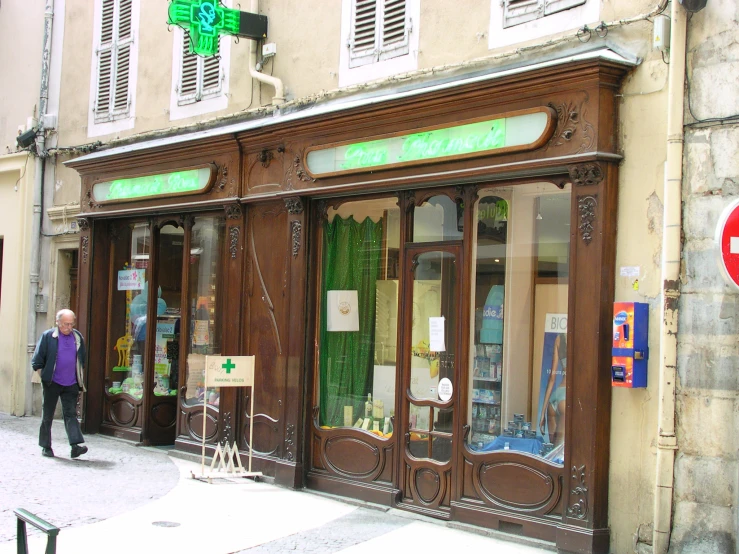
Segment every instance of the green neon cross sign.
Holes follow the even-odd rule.
[[[230,358],[227,358],[227,363],[223,364],[222,363],[222,368],[224,368],[225,369],[227,374],[230,374],[232,369],[235,369],[236,365],[235,364],[231,362]]]
[[[260,40],[266,37],[267,27],[267,17],[227,8],[218,0],[170,0],[168,11],[168,25],[177,25],[190,32],[190,52],[202,56],[213,56],[217,54],[220,35],[228,35]]]

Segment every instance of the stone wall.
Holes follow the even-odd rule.
[[[688,77],[686,88],[684,177],[683,182],[683,230],[684,234],[679,325],[677,400],[677,424],[678,452],[675,465],[674,521],[670,552],[734,553],[736,538],[738,479],[737,449],[739,442],[736,437],[739,420],[739,293],[726,284],[719,271],[714,237],[719,216],[725,207],[739,197],[739,98],[737,91],[739,80],[739,4],[719,0],[709,3],[705,9],[693,15],[688,24]]]

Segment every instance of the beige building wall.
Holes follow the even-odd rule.
[[[26,152],[0,156],[0,205],[2,209],[0,220],[0,236],[3,240],[3,256],[0,298],[0,320],[9,323],[0,337],[0,380],[5,385],[0,388],[0,412],[24,416],[26,403],[30,399],[30,387],[31,372],[27,350],[28,297],[29,293],[29,240],[31,229],[32,192],[35,166],[32,159],[26,164],[28,158]]]
[[[586,22],[590,31],[577,40],[573,28],[558,28],[537,37],[506,46],[496,45],[500,37],[491,32],[491,18],[500,1],[459,0],[422,0],[420,10],[418,49],[414,53],[417,73],[452,75],[454,69],[472,71],[534,63],[583,48],[606,46],[638,56],[640,63],[627,77],[620,93],[619,148],[625,157],[620,169],[615,300],[648,302],[650,306],[650,338],[649,387],[639,390],[613,389],[609,511],[613,552],[624,553],[650,548],[653,513],[659,342],[660,276],[664,161],[666,154],[666,84],[668,67],[659,51],[652,50],[653,14],[657,0],[601,1],[594,18]],[[140,1],[139,42],[135,124],[132,129],[96,137],[88,136],[94,4],[88,0],[67,0],[65,19],[67,29],[63,57],[64,72],[61,91],[59,141],[61,146],[74,146],[135,136],[249,112],[257,113],[270,104],[274,91],[270,85],[256,83],[249,75],[249,40],[230,44],[230,89],[227,109],[193,118],[171,121],[169,113],[174,32],[165,25],[167,2]],[[269,41],[277,44],[277,56],[266,63],[265,72],[284,80],[288,103],[325,97],[339,88],[342,13],[340,0],[261,0],[259,11],[269,17]],[[74,172],[57,164],[56,206],[79,200],[79,180]],[[392,84],[411,84],[411,75],[387,79]],[[608,23],[607,33],[593,31],[602,20]],[[366,86],[352,85],[347,92],[361,92]]]

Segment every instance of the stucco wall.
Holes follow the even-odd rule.
[[[0,40],[0,67],[2,71],[0,90],[0,156],[17,150],[16,139],[19,125],[26,128],[28,118],[35,117],[38,102],[41,72],[40,65],[43,38],[44,14],[44,1],[30,2],[23,0],[4,0],[0,9],[0,37],[14,37],[10,40]]]
[[[735,2],[715,1],[691,18],[688,30],[688,75],[683,192],[684,244],[679,323],[678,376],[677,386],[678,448],[675,469],[674,525],[671,546],[673,552],[735,552],[737,505],[737,429],[739,422],[739,406],[737,402],[739,355],[739,298],[736,290],[727,285],[719,273],[714,242],[717,221],[724,208],[739,196],[739,121],[697,123],[710,118],[736,117],[739,112],[739,97],[736,92],[739,75],[739,48],[738,39],[739,6]]]

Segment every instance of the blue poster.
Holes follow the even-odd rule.
[[[541,435],[546,443],[551,443],[554,449],[564,444],[566,395],[567,337],[567,314],[546,314],[546,319],[540,379],[540,388],[536,426],[537,433]]]

